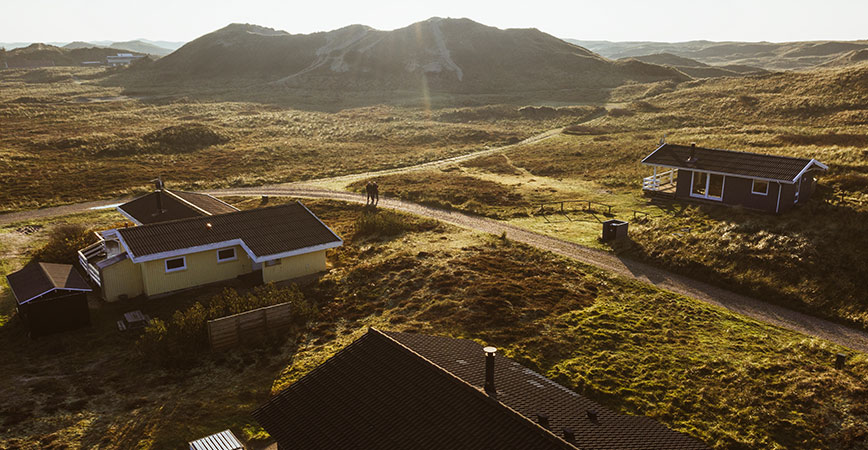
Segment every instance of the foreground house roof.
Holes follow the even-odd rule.
[[[167,189],[160,189],[125,203],[117,207],[120,212],[138,225],[156,223],[181,219],[215,215],[238,211],[238,209],[210,195],[190,192],[176,191],[171,191]]]
[[[166,258],[196,252],[236,245],[240,245],[256,263],[341,246],[343,241],[299,201],[285,205],[192,218],[119,229],[117,230],[120,240],[134,263]]]
[[[87,283],[71,265],[38,262],[29,264],[20,270],[6,276],[18,304],[23,304],[56,290],[79,291],[90,292],[91,288]]]
[[[733,175],[756,179],[786,183],[795,183],[807,170],[828,170],[827,166],[813,159],[797,158],[793,157],[697,147],[665,143],[641,161],[643,164],[689,170],[696,170],[727,175]]]
[[[649,418],[617,414],[505,357],[495,356],[496,398],[484,392],[485,355],[481,346],[471,341],[414,334],[370,331],[256,410],[253,415],[281,446],[298,449],[355,448],[404,449],[487,449],[491,448],[649,450],[708,449],[701,442],[667,428]]]

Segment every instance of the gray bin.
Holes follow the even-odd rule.
[[[615,219],[604,221],[603,223],[602,240],[605,241],[623,240],[628,238],[628,222]]]

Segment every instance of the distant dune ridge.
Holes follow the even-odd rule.
[[[49,65],[60,66],[75,66],[87,61],[100,61],[104,63],[107,56],[122,53],[132,53],[136,55],[143,55],[143,53],[125,49],[94,47],[87,47],[80,44],[84,43],[74,42],[67,48],[43,44],[32,44],[27,47],[6,51],[3,59],[0,63],[0,68],[4,67],[5,62],[10,68],[19,67],[30,67],[34,64],[41,66]]]
[[[455,93],[492,94],[562,89],[615,87],[626,82],[681,81],[689,78],[676,69],[638,61],[611,61],[581,47],[566,42],[535,29],[496,29],[465,19],[432,18],[397,30],[383,31],[360,25],[354,25],[332,31],[301,35],[295,35],[254,25],[233,24],[197,39],[156,62],[148,70],[167,75],[196,78],[256,78],[276,86],[353,90],[417,89],[422,80],[431,91]]]
[[[827,64],[832,61],[847,62],[843,58],[846,54],[868,49],[868,40],[852,41],[824,41],[773,43],[769,42],[728,42],[692,41],[677,43],[651,42],[628,42],[588,41],[567,39],[567,41],[587,48],[603,56],[615,59],[652,56],[659,54],[667,54],[677,57],[687,58],[715,66],[751,66],[769,70],[791,70],[806,69]]]

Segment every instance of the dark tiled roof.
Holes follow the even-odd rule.
[[[481,346],[470,341],[404,333],[381,332],[372,330],[255,411],[253,415],[282,446],[301,449],[351,448],[416,449],[542,449],[553,448],[662,450],[707,449],[701,442],[671,430],[645,417],[618,415],[500,355],[496,357],[495,381],[498,400],[491,399],[483,391],[485,357]],[[549,432],[535,423],[537,413],[549,415]],[[573,446],[561,438],[564,427],[571,427],[576,439]],[[598,415],[596,423],[587,419],[587,409],[594,409]]]
[[[672,167],[683,169],[692,169],[729,174],[751,178],[759,178],[787,182],[792,182],[813,160],[801,158],[725,150],[695,147],[695,156],[692,161],[688,161],[691,151],[691,146],[672,144],[665,144],[641,161],[645,164]]]
[[[209,195],[179,191],[171,191],[165,189],[150,193],[119,206],[118,208],[142,224],[150,224],[188,218],[220,214],[237,211],[237,209]]]
[[[255,257],[261,257],[289,252],[315,246],[342,243],[341,239],[337,236],[300,202],[290,204],[210,216],[198,217],[127,228],[117,230],[134,261],[142,257],[214,244],[239,239],[248,247]]]
[[[92,291],[87,283],[71,265],[65,264],[43,263],[30,263],[19,271],[7,275],[8,282],[19,304],[26,302],[36,297],[56,289]]]
[[[509,409],[503,407],[485,394],[435,366],[385,335],[372,330],[255,411],[253,415],[282,448],[303,449],[377,449],[388,450],[407,449],[430,450],[529,449],[574,449],[570,445]]]
[[[624,449],[643,450],[708,449],[705,445],[695,439],[674,431],[647,417],[620,415],[509,359],[498,355],[495,361],[495,382],[499,401],[532,420],[540,413],[548,416],[551,430],[560,436],[566,427],[574,432],[577,447],[581,449]],[[484,386],[485,358],[482,346],[472,341],[408,333],[383,332],[387,335],[439,366],[479,389]],[[597,421],[588,420],[588,410],[597,412]]]

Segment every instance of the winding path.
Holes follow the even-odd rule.
[[[620,275],[642,281],[667,290],[711,304],[716,305],[759,321],[771,324],[807,335],[822,338],[861,352],[868,352],[868,333],[847,326],[764,302],[646,264],[609,253],[517,227],[506,223],[453,211],[448,211],[383,197],[380,201],[380,207],[407,212],[472,230],[497,234],[506,233],[507,238],[592,265]],[[365,203],[365,196],[354,193],[309,187],[284,186],[286,187],[224,189],[206,192],[215,195],[257,196],[262,195],[326,199]]]
[[[757,320],[807,335],[825,339],[855,350],[868,353],[868,333],[840,324],[751,298],[643,263],[493,220],[451,211],[447,211],[384,197],[380,200],[380,207],[416,214],[468,229],[496,234],[506,233],[508,238],[598,267],[617,274],[645,282],[664,289],[715,305]],[[351,182],[372,177],[435,168],[506,150],[514,146],[537,142],[558,135],[562,130],[557,128],[512,145],[487,149],[459,156],[408,167],[382,170],[303,182],[204,191],[216,195],[257,196],[261,195],[327,199],[364,203],[366,198],[360,194],[328,189],[324,186]],[[74,204],[28,211],[0,214],[0,226],[21,221],[42,219],[78,213],[119,204],[128,199],[115,199]]]

